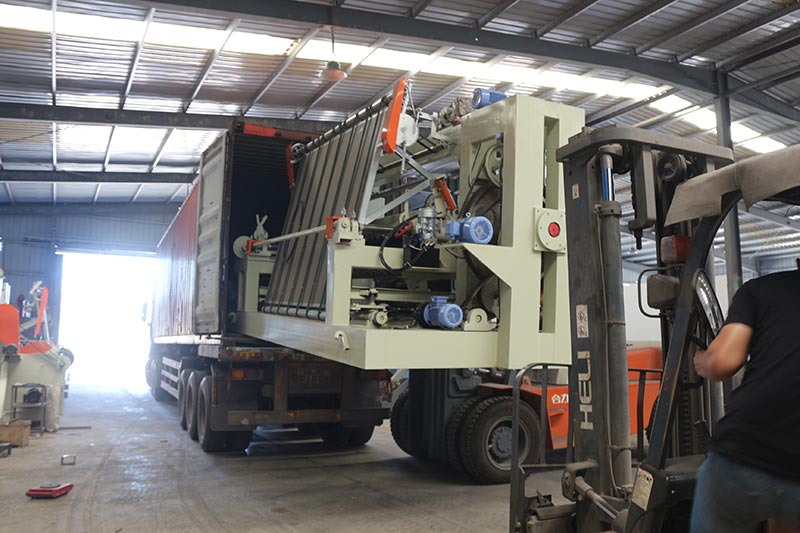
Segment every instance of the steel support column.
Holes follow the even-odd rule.
[[[730,211],[723,224],[728,301],[729,306],[736,292],[742,284],[743,280],[741,249],[741,243],[738,206],[734,206]],[[718,71],[718,85],[719,97],[716,103],[717,140],[718,144],[729,148],[733,147],[731,128],[730,99],[727,95],[729,74]],[[735,375],[730,380],[725,380],[722,387],[724,398],[728,398],[733,388],[740,384],[741,379]],[[719,419],[715,416],[715,422]]]

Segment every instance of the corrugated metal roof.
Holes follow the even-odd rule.
[[[154,4],[151,23],[213,36],[204,42],[195,35],[189,47],[146,40],[140,47],[135,40],[143,37],[150,7],[102,0],[59,0],[58,13],[98,16],[133,23],[133,36],[122,40],[58,32],[55,46],[57,95],[52,95],[51,33],[15,28],[13,23],[0,23],[0,102],[116,109],[122,105],[127,110],[236,115],[249,107],[248,117],[296,118],[337,121],[368,103],[412,66],[395,62],[383,65],[368,61],[353,68],[348,79],[332,87],[317,77],[328,56],[295,58],[279,73],[293,47],[313,28],[321,30],[314,38],[322,49],[329,37],[328,28],[309,23],[242,17],[235,29],[236,34],[287,39],[284,51],[254,54],[268,42],[255,40],[250,51],[224,49],[214,54],[235,15],[209,14]],[[489,0],[344,0],[342,7],[400,17],[522,36],[628,54],[638,49],[643,57],[710,67],[745,53],[773,38],[777,32],[794,32],[800,24],[800,3],[765,0],[675,0],[656,12],[647,0],[599,0],[590,4],[552,0],[523,0],[505,3]],[[615,94],[592,94],[593,84],[576,81],[596,79],[662,87],[660,82],[622,69],[594,68],[586,64],[459,45],[443,54],[447,60],[469,61],[466,68],[496,60],[499,67],[520,67],[580,77],[567,86],[552,87],[527,78],[498,81],[485,71],[435,73],[428,68],[414,76],[413,100],[436,111],[458,96],[469,97],[474,88],[502,86],[511,93],[526,93],[582,108],[594,119],[635,101]],[[218,131],[117,126],[102,126],[65,123],[56,124],[55,160],[58,169],[158,172],[195,170],[203,151]],[[54,161],[53,124],[0,119],[0,169],[51,169]],[[54,188],[60,202],[177,202],[183,198],[185,186],[173,184],[65,184]],[[657,102],[618,115],[605,122],[646,127],[707,142],[717,142],[713,129],[691,120],[664,115]],[[733,101],[731,107],[732,118],[753,135],[762,135],[787,145],[800,142],[800,127],[791,121]],[[732,76],[745,83],[778,76],[800,64],[800,49],[790,47],[737,67]],[[743,214],[743,234],[759,255],[757,237],[769,249],[781,250],[794,243],[792,230]],[[0,203],[52,201],[53,184],[16,182],[0,187]],[[446,46],[435,32],[426,38],[389,36],[380,48],[429,56]],[[800,104],[800,76],[762,87],[766,94],[792,106]],[[341,46],[372,46],[381,35],[349,28],[336,28],[336,41]],[[0,0],[1,4],[50,10],[51,0]],[[708,95],[682,89],[677,96],[694,105],[708,102]],[[754,156],[753,143],[736,143],[736,157]],[[268,80],[273,79],[268,91],[250,107]]]

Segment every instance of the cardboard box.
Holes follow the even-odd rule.
[[[31,421],[27,420],[15,420],[8,424],[0,423],[0,441],[11,442],[13,446],[20,447],[28,446],[30,439],[30,435]]]

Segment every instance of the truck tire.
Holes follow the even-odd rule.
[[[398,447],[408,455],[412,455],[411,449],[408,442],[409,420],[409,412],[407,408],[409,393],[408,389],[404,389],[397,397],[392,407],[390,417],[390,430],[393,438]]]
[[[185,409],[187,421],[187,430],[190,437],[194,440],[198,440],[198,428],[197,423],[198,401],[200,383],[207,373],[199,370],[194,370],[190,372],[186,389],[186,400]]]
[[[253,432],[251,431],[236,431],[232,432],[228,432],[226,436],[227,438],[227,445],[226,449],[229,451],[238,452],[245,452],[251,443]]]
[[[448,461],[456,471],[462,474],[467,474],[460,456],[459,448],[462,428],[464,420],[477,404],[486,398],[480,395],[476,395],[466,399],[460,404],[456,408],[449,417],[445,427],[445,445]]]
[[[324,443],[330,446],[339,447],[355,447],[364,445],[372,436],[374,430],[374,426],[351,427],[345,427],[340,423],[328,423],[324,424],[319,424],[320,433]]]
[[[349,445],[355,447],[359,447],[365,445],[372,437],[374,432],[375,426],[360,426],[362,427],[351,428],[352,430]]]
[[[200,383],[197,399],[197,415],[196,413],[198,440],[202,449],[206,452],[216,452],[224,450],[226,446],[226,433],[221,431],[216,431],[211,428],[212,392],[212,376],[206,374]]]
[[[460,438],[459,448],[461,460],[468,474],[476,480],[485,484],[507,483],[510,479],[511,457],[511,415],[512,399],[506,395],[484,399],[477,404],[463,422]],[[527,403],[520,402],[520,441],[522,462],[526,464],[538,463],[539,459],[539,446],[540,430],[539,419],[535,412]]]
[[[186,401],[188,382],[191,371],[192,370],[186,369],[181,370],[178,382],[178,408],[180,420],[181,429],[188,430]]]

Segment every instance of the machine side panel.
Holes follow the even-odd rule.
[[[195,185],[157,247],[157,274],[154,292],[151,334],[153,338],[169,336],[188,335],[193,334],[193,317],[197,223],[199,188]]]
[[[381,108],[377,112],[308,152],[299,165],[296,187],[293,191],[283,231],[285,235],[326,225],[328,217],[338,215],[343,208],[349,213],[368,203],[378,168],[381,126],[386,109]],[[266,312],[324,321],[325,315],[327,241],[322,233],[318,232],[280,243],[273,278],[268,289]]]

